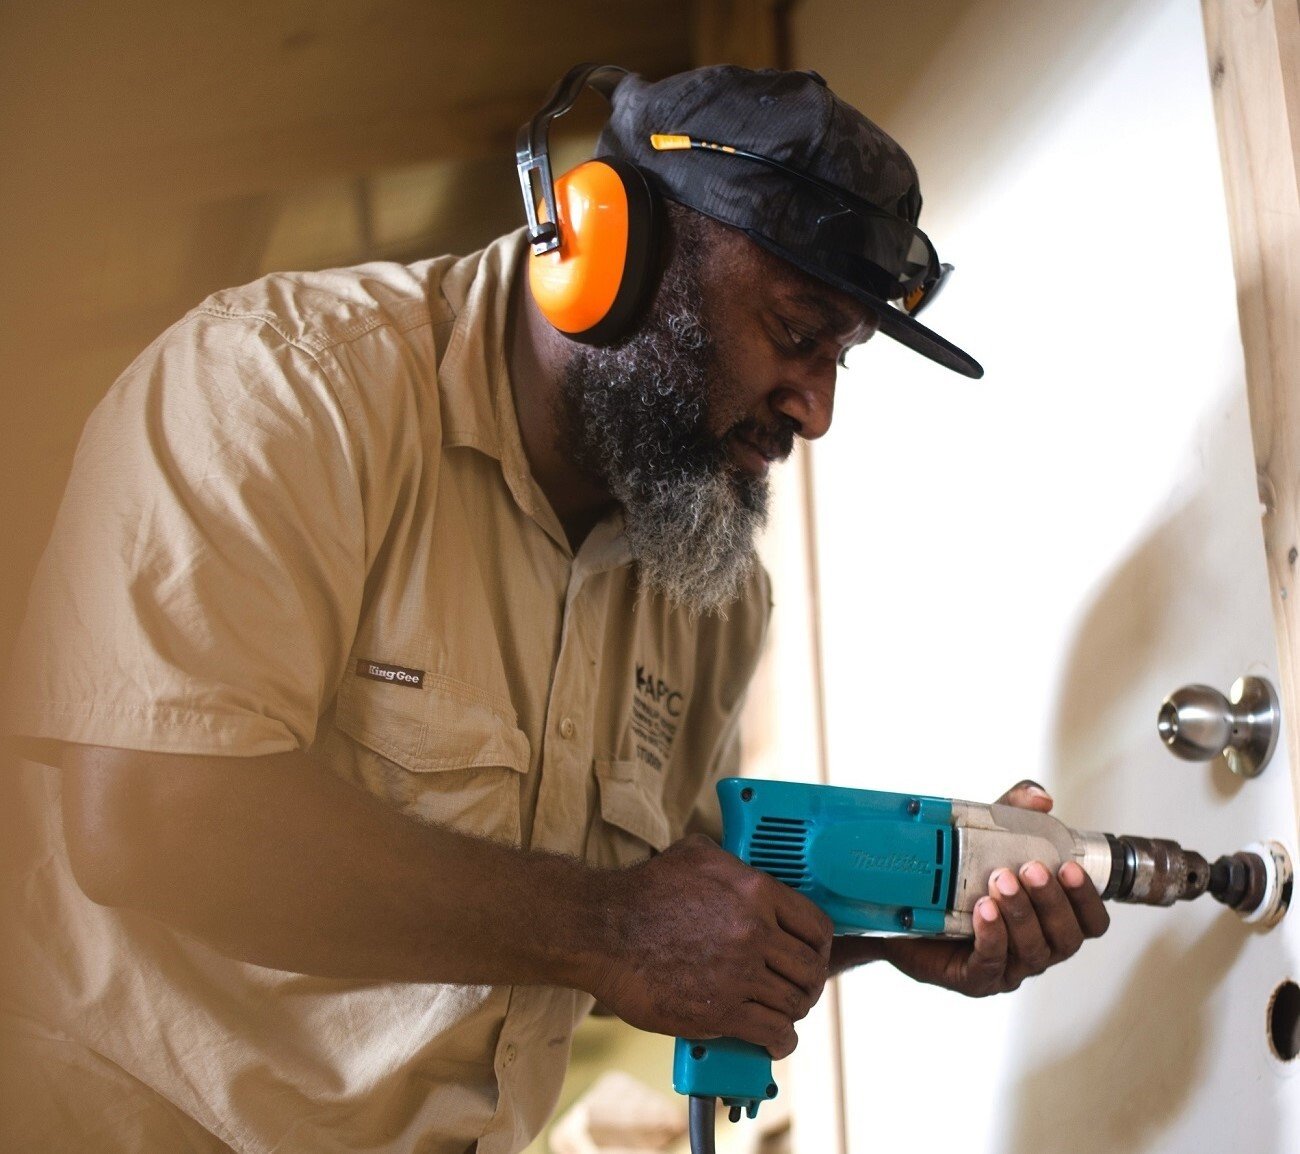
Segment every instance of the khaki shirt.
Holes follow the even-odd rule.
[[[765,575],[758,571],[727,616],[697,619],[639,592],[618,516],[599,524],[575,554],[528,469],[504,360],[508,289],[526,249],[518,232],[467,258],[272,277],[212,297],[159,338],[124,374],[90,418],[28,609],[10,695],[10,732],[38,739],[187,754],[251,756],[305,747],[339,773],[415,818],[610,867],[631,865],[680,837],[710,803],[712,778],[737,768],[737,709],[758,655],[770,603]],[[33,880],[18,954],[33,974],[18,1011],[33,1028],[77,1038],[167,1097],[238,1151],[296,1151],[517,1152],[539,1131],[557,1101],[573,1029],[591,1005],[587,995],[562,988],[425,985],[322,979],[237,963],[143,915],[91,905],[72,880],[58,827],[57,775],[45,774],[34,800],[50,856]]]

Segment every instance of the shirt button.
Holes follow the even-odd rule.
[[[516,1047],[512,1043],[506,1045],[503,1052],[502,1063],[503,1067],[508,1067],[513,1063],[516,1057]]]
[[[566,717],[562,719],[559,727],[559,731],[562,737],[566,739],[572,739],[576,732],[576,726],[571,718]]]

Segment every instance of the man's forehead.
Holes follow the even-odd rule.
[[[869,306],[846,293],[824,282],[746,238],[750,250],[763,266],[763,275],[759,282],[772,303],[798,309],[814,318],[825,331],[860,341],[866,339],[876,331],[878,322],[875,311]]]
[[[850,340],[863,341],[874,333],[879,324],[874,310],[844,293],[808,278],[809,283],[789,288],[775,286],[775,294],[781,303],[811,315],[817,322],[821,330]]]
[[[876,333],[879,318],[871,307],[842,291],[822,281],[764,248],[738,230],[724,226],[720,231],[731,251],[722,263],[724,291],[738,293],[767,307],[794,310],[826,333],[840,337],[845,344],[860,343]]]

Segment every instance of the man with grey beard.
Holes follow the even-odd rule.
[[[770,446],[772,455],[783,459],[792,449],[797,424],[790,417],[774,413],[770,432],[752,418],[740,421],[720,437],[709,432],[709,418],[732,403],[739,390],[731,384],[702,315],[701,266],[706,254],[723,243],[719,225],[690,210],[670,204],[675,257],[668,266],[646,320],[629,338],[610,348],[573,348],[555,406],[561,448],[595,484],[603,484],[624,512],[626,536],[643,583],[695,613],[719,612],[734,600],[755,562],[754,539],[767,518],[768,478],[733,469],[727,455],[727,437],[745,437]]]
[[[24,780],[24,814],[41,862],[25,886],[0,1005],[8,1100],[0,1113],[0,1146],[45,1151],[516,1152],[537,1135],[557,1100],[573,1029],[596,1000],[635,1026],[675,1036],[738,1036],[782,1058],[831,971],[882,958],[917,978],[977,996],[1013,989],[1106,928],[1101,900],[1077,866],[998,871],[975,911],[972,943],[832,938],[830,920],[804,897],[720,850],[711,787],[738,768],[737,718],[766,630],[770,590],[753,554],[772,464],[830,428],[838,362],[878,330],[952,369],[978,376],[976,362],[913,319],[946,273],[919,227],[917,177],[903,149],[809,74],[710,68],[649,84],[631,75],[616,86],[601,152],[636,166],[662,204],[643,305],[620,335],[585,345],[550,324],[529,286],[529,237],[519,231],[468,257],[272,276],[209,298],[147,348],[108,393],[87,426],[17,648],[7,727],[33,761]],[[1051,799],[1025,782],[1007,800],[1044,810]]]

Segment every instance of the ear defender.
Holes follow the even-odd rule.
[[[612,343],[629,333],[649,296],[657,271],[659,211],[656,195],[646,174],[631,162],[609,156],[582,163],[554,181],[551,176],[547,140],[550,122],[568,111],[586,85],[609,98],[627,70],[611,65],[581,64],[570,70],[554,87],[542,109],[520,129],[516,143],[516,161],[528,224],[530,289],[541,313],[556,329],[573,340],[595,345]]]
[[[555,186],[560,248],[528,257],[529,286],[540,311],[552,325],[571,339],[590,344],[610,344],[630,330],[645,301],[654,278],[658,215],[654,194],[644,174],[635,165],[612,157],[585,162],[557,179]]]

